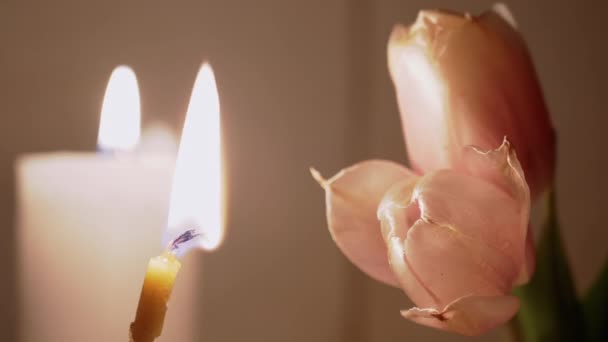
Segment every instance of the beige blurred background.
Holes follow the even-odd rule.
[[[199,341],[456,341],[494,341],[501,332],[474,339],[466,339],[420,327],[401,319],[397,310],[411,305],[402,293],[366,279],[337,251],[326,230],[322,190],[310,178],[307,167],[314,165],[328,175],[358,160],[375,157],[406,161],[396,106],[385,63],[385,45],[393,24],[412,21],[419,8],[441,7],[478,12],[492,3],[484,1],[337,0],[333,1],[239,0],[174,1],[140,0],[127,1],[3,0],[0,4],[0,265],[0,341],[16,341],[16,299],[13,161],[22,153],[57,150],[94,150],[102,95],[110,72],[118,64],[132,65],[140,81],[144,122],[161,121],[178,131],[182,124],[192,82],[202,59],[210,59],[215,69],[222,104],[230,191],[228,236],[220,251],[205,258],[205,275],[200,301]],[[585,291],[608,252],[605,199],[608,190],[605,130],[608,124],[606,89],[608,50],[603,21],[608,5],[603,1],[516,1],[508,1],[530,46],[560,137],[558,181],[562,223],[579,290]]]

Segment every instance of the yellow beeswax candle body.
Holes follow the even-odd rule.
[[[166,252],[161,255],[151,258],[149,262],[141,293],[135,320],[130,326],[131,341],[136,342],[150,342],[159,337],[162,331],[168,301],[171,294],[174,282],[181,265],[172,253]]]

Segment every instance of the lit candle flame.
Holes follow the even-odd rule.
[[[140,126],[141,116],[139,92],[136,76],[132,69],[126,66],[119,66],[114,69],[111,75],[107,86],[102,106],[98,138],[98,148],[103,151],[128,151],[133,149],[138,143],[140,136]]]
[[[219,246],[223,238],[224,227],[222,197],[221,133],[219,100],[213,72],[209,64],[204,64],[199,71],[193,88],[182,134],[176,163],[171,196],[167,230],[165,234],[164,244],[173,251],[176,255],[181,256],[191,248],[196,247],[211,250]]]

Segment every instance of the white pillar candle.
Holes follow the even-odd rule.
[[[20,338],[22,342],[128,341],[129,323],[134,316],[148,257],[162,251],[161,237],[166,226],[174,159],[173,141],[162,141],[158,134],[146,141],[144,151],[114,153],[84,153],[62,152],[23,155],[16,164],[18,207],[18,236],[20,307]],[[177,278],[163,335],[158,341],[192,341],[193,337],[196,304],[195,295],[200,267],[199,258],[191,257]],[[109,110],[119,118],[134,110],[139,114],[139,101],[135,78],[122,69],[123,74],[135,87],[120,88],[126,84],[116,85],[120,91],[112,91],[109,83],[104,102],[103,118]],[[118,143],[100,136],[100,145],[107,148],[126,149],[137,143],[139,131],[122,127],[107,127],[102,118],[100,134],[106,128],[119,139]],[[112,92],[122,105],[110,104]],[[166,151],[156,155],[152,148]],[[139,119],[129,121],[139,126]]]

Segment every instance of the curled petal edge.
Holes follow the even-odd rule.
[[[419,308],[415,307],[408,310],[401,311],[401,315],[405,318],[419,324],[442,330],[456,333],[467,336],[475,336],[480,335],[506,322],[514,316],[519,307],[519,300],[513,296],[480,296],[468,295],[455,300],[449,304],[441,311],[431,308]]]
[[[494,184],[521,203],[526,205],[528,209],[530,205],[530,193],[522,167],[517,157],[516,151],[512,146],[506,135],[498,148],[489,150],[484,150],[474,146],[467,146],[464,150],[464,155],[461,164],[456,168],[461,169],[467,173],[474,176],[480,177]]]
[[[513,13],[508,6],[504,3],[498,2],[500,3],[495,3],[492,7],[492,12],[496,13],[498,15],[506,22],[515,30],[519,29],[518,28],[518,24]]]

